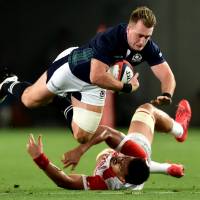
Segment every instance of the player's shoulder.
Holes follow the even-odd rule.
[[[107,32],[112,32],[113,34],[113,32],[118,34],[122,34],[126,32],[127,24],[125,23],[119,23],[119,24],[109,27]]]
[[[150,66],[153,66],[161,63],[165,61],[165,60],[161,51],[158,45],[157,44],[157,43],[150,39],[147,43],[144,49],[142,50],[144,59],[145,59]]]
[[[151,39],[147,42],[147,43],[145,47],[145,49],[149,50],[150,49],[159,49],[159,47],[157,43]]]
[[[147,43],[142,51],[142,54],[147,56],[148,57],[154,55],[160,54],[160,49],[157,43],[151,39],[147,42]]]

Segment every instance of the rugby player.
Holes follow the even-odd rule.
[[[131,121],[127,136],[120,132],[105,126],[100,126],[90,141],[72,150],[65,154],[65,158],[63,161],[66,167],[71,165],[75,166],[78,162],[80,158],[91,146],[100,142],[104,141],[115,150],[107,149],[100,153],[97,157],[97,164],[93,176],[78,175],[76,174],[68,175],[51,163],[43,152],[41,136],[38,139],[38,145],[31,134],[27,145],[27,149],[30,155],[38,166],[60,187],[71,189],[92,189],[96,190],[111,189],[122,189],[126,188],[137,189],[142,189],[144,184],[148,177],[148,165],[151,173],[164,173],[179,178],[184,175],[184,170],[183,165],[178,164],[158,163],[151,160],[151,146],[154,134],[154,129],[168,133],[172,133],[179,142],[183,142],[187,138],[188,128],[191,117],[191,109],[188,100],[181,100],[176,111],[176,116],[175,120],[170,117],[164,112],[156,108],[151,104],[147,103],[140,106],[136,111]]]
[[[2,102],[9,93],[16,97],[28,108],[33,108],[53,102],[58,106],[62,106],[62,103],[55,97],[56,95],[64,97],[70,96],[70,102],[64,99],[65,107],[66,108],[64,113],[68,124],[70,126],[74,136],[80,143],[84,143],[88,141],[96,130],[100,122],[104,105],[106,89],[128,93],[136,91],[139,88],[138,73],[136,73],[129,83],[125,84],[113,78],[111,74],[107,73],[108,68],[118,61],[124,59],[128,61],[133,65],[137,65],[143,62],[147,62],[153,73],[161,81],[161,93],[152,103],[160,105],[171,103],[176,84],[174,76],[167,62],[164,58],[157,44],[151,39],[156,23],[156,18],[152,10],[146,7],[139,7],[131,13],[128,24],[119,24],[113,27],[109,28],[103,33],[99,33],[83,46],[70,48],[61,53],[51,65],[34,84],[18,81],[18,77],[7,70],[0,70],[0,98]]]

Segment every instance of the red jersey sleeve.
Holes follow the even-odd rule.
[[[107,190],[108,188],[105,182],[101,176],[97,175],[95,176],[86,176],[83,178],[85,183],[84,184],[85,189],[88,190]]]

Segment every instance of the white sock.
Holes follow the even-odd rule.
[[[170,133],[171,133],[175,136],[177,137],[181,137],[183,133],[183,126],[182,128],[181,124],[177,123],[179,122],[173,121],[173,125],[171,130]]]
[[[160,163],[153,161],[151,161],[150,164],[150,172],[152,173],[156,173],[160,174],[158,173],[162,174],[165,173],[163,174],[167,174],[167,169],[172,165],[168,163]]]

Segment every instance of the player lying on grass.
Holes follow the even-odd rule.
[[[161,132],[170,133],[175,136],[177,141],[182,142],[186,140],[187,136],[189,123],[191,118],[191,110],[190,105],[188,101],[183,99],[179,102],[175,120],[166,113],[152,105],[148,103],[142,105],[137,109],[132,118],[129,128],[127,136],[120,132],[109,127],[105,126],[99,126],[99,127],[94,135],[91,140],[84,144],[79,145],[78,147],[70,151],[65,153],[62,160],[65,168],[71,165],[73,169],[79,161],[80,157],[92,146],[103,141],[105,141],[108,145],[110,147],[126,155],[137,157],[147,157],[150,161],[151,151],[151,145],[153,140],[154,134],[154,129]]]
[[[183,100],[179,103],[176,115],[176,119],[175,121],[162,111],[147,103],[139,107],[133,116],[127,136],[111,128],[103,126],[99,127],[98,131],[89,143],[83,144],[71,151],[65,154],[65,158],[63,161],[66,168],[70,165],[75,166],[84,152],[93,145],[98,143],[104,141],[111,147],[116,149],[116,151],[112,150],[106,150],[99,155],[97,159],[97,165],[93,176],[89,176],[73,174],[69,175],[66,174],[50,162],[43,152],[41,136],[38,139],[38,145],[31,134],[27,147],[29,153],[36,163],[58,186],[69,189],[118,189],[127,188],[142,189],[144,181],[146,181],[148,177],[148,165],[151,173],[164,173],[176,177],[180,177],[184,175],[183,165],[164,163],[163,164],[151,161],[151,144],[153,140],[154,126],[155,126],[157,130],[173,133],[178,141],[184,141],[187,136],[187,131],[191,115],[191,111],[189,103],[185,100]],[[124,154],[129,156],[122,155]]]

